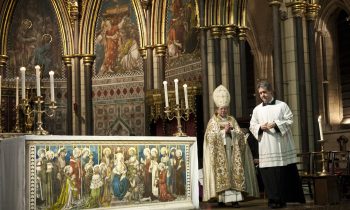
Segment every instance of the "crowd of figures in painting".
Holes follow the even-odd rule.
[[[40,145],[36,147],[36,203],[37,209],[50,209],[93,208],[142,203],[155,202],[166,202],[187,199],[186,194],[186,182],[185,145],[149,145],[137,146],[131,145],[127,146],[109,145],[67,146]]]

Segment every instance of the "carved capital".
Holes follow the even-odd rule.
[[[239,32],[238,36],[239,40],[246,40],[247,34],[247,32],[249,28],[247,27],[242,26],[238,28]]]
[[[292,0],[294,1],[288,4],[286,4],[287,7],[291,7],[293,16],[296,17],[302,17],[305,11],[306,6],[306,2],[303,0]]]
[[[6,55],[0,55],[0,66],[3,67],[1,66],[6,66],[6,63],[8,59],[8,56]]]
[[[65,65],[68,66],[72,66],[72,60],[73,56],[71,55],[65,55],[61,57],[63,58],[62,59]]]
[[[92,54],[83,54],[82,56],[84,65],[92,65],[94,61],[96,56]]]
[[[141,47],[140,49],[139,47],[139,51],[142,58],[145,59],[147,58],[147,49],[145,47]]]
[[[165,56],[166,52],[167,46],[163,44],[158,44],[156,45],[155,46],[155,51],[156,55],[161,56]]]
[[[213,25],[210,29],[211,33],[211,36],[215,39],[220,38],[221,36],[221,27],[217,25]]]
[[[235,25],[228,25],[224,26],[224,33],[228,38],[232,38],[237,35],[236,32],[236,30],[237,26]]]
[[[315,20],[318,15],[318,11],[320,10],[321,6],[317,4],[307,4],[306,9],[306,19],[309,20]]]

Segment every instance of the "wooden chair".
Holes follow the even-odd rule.
[[[350,198],[350,151],[331,151],[330,154],[331,167],[330,174],[338,177],[338,181],[340,190],[340,197],[343,198]]]
[[[311,154],[310,152],[305,152],[307,153],[298,153],[297,156],[299,160],[297,164],[298,166],[299,175],[301,180],[303,191],[304,191],[304,195],[309,195],[311,200],[315,196],[313,195],[314,187],[314,183],[313,176],[314,176],[311,172],[312,165]]]

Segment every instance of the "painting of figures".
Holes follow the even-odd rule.
[[[169,145],[161,144],[138,145],[104,144],[93,144],[75,145],[71,144],[59,145],[52,143],[38,144],[35,147],[35,166],[36,182],[35,186],[36,204],[37,209],[84,209],[120,206],[132,204],[136,204],[180,201],[189,199],[190,193],[186,187],[190,185],[187,180],[188,163],[188,147],[184,144]]]
[[[95,41],[96,53],[97,57],[96,58],[95,75],[100,77],[103,76],[108,76],[128,74],[142,73],[142,59],[139,50],[138,39],[139,41],[137,23],[134,10],[132,4],[129,0],[104,0],[102,6],[101,11],[101,15],[98,20],[97,25],[97,29]]]

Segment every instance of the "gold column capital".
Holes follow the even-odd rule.
[[[65,65],[70,66],[72,65],[72,60],[71,59],[75,56],[71,55],[64,55],[63,54],[62,59]]]
[[[217,25],[212,25],[210,29],[212,37],[215,39],[220,38],[221,34],[221,26]]]
[[[225,25],[224,28],[224,33],[228,38],[232,38],[232,37],[236,36],[237,33],[236,32],[237,26],[232,24],[230,25]]]
[[[96,56],[92,54],[82,54],[83,62],[83,63],[88,65],[92,65],[94,61]]]
[[[244,41],[242,40],[246,40],[247,34],[246,32],[250,29],[249,28],[244,26],[241,26],[238,28],[239,32],[238,36],[239,40]]]
[[[315,3],[311,4],[313,3],[308,3],[306,7],[306,19],[309,20],[315,20],[318,15],[318,11],[320,10],[321,6],[318,4]]]
[[[302,17],[305,11],[306,6],[306,2],[303,0],[293,0],[293,1],[285,5],[288,7],[291,7],[292,9],[292,13],[294,17]]]
[[[0,55],[0,66],[5,66],[7,61],[9,57],[6,55]]]
[[[156,44],[155,47],[155,51],[156,55],[161,56],[165,56],[166,52],[167,46],[163,44]]]
[[[143,59],[146,59],[147,57],[147,51],[146,47],[140,47],[139,50],[140,54]]]

